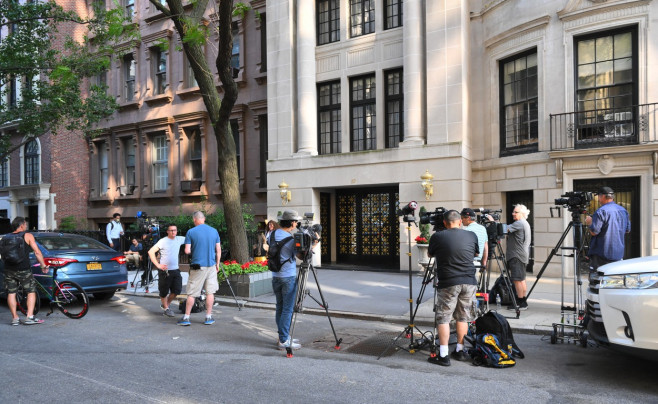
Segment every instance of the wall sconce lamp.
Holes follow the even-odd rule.
[[[287,183],[284,182],[286,181],[282,181],[278,186],[280,189],[280,195],[282,202],[283,205],[286,205],[290,200],[291,202],[291,191],[287,189],[289,187]]]
[[[433,185],[432,181],[434,177],[433,176],[427,169],[426,172],[420,177],[422,181],[421,182],[421,186],[425,194],[425,196],[426,200],[430,200],[430,198],[433,194]]]

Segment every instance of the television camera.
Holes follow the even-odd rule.
[[[314,213],[308,212],[304,214],[304,223],[302,226],[302,222],[298,222],[297,229],[299,230],[293,234],[294,240],[295,251],[300,255],[300,259],[310,259],[314,245],[321,239],[322,227],[320,224],[310,224],[314,217]]]
[[[577,213],[578,215],[584,212],[592,199],[594,198],[592,192],[576,191],[564,193],[560,198],[555,199],[555,205],[564,207],[568,209],[572,214]]]
[[[481,208],[472,210],[477,213],[481,213],[477,217],[477,222],[487,229],[488,240],[490,244],[496,243],[507,234],[507,225],[500,222],[502,209],[496,209],[498,210],[490,209]]]
[[[136,215],[139,231],[144,235],[148,236],[141,241],[151,245],[159,238],[159,223],[156,217],[149,217],[147,213],[143,211],[138,211]]]
[[[429,224],[433,226],[433,231],[441,231],[446,229],[444,223],[444,215],[447,211],[447,209],[443,207],[437,207],[434,211],[430,211],[420,214],[420,224]]]

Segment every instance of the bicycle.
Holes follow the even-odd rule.
[[[89,297],[82,287],[78,284],[72,281],[65,281],[59,282],[57,279],[57,268],[53,268],[53,275],[41,274],[35,274],[34,277],[43,277],[52,278],[52,285],[48,288],[44,287],[40,282],[36,281],[37,290],[41,290],[45,296],[49,299],[50,312],[46,314],[48,316],[53,313],[53,306],[55,306],[66,316],[73,319],[79,319],[83,317],[87,314],[89,306]],[[16,294],[17,307],[23,314],[27,315],[27,296],[21,284]],[[41,304],[39,294],[37,291],[37,296],[33,313],[35,316],[38,312]]]

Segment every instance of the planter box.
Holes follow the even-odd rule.
[[[231,275],[229,278],[230,283],[236,296],[251,298],[261,295],[273,293],[272,286],[272,275],[270,271],[265,272],[236,275]],[[231,296],[231,291],[226,281],[224,281],[219,286],[218,295]]]

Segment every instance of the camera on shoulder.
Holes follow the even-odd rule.
[[[193,270],[200,270],[201,268],[200,264],[190,264],[190,269]]]

